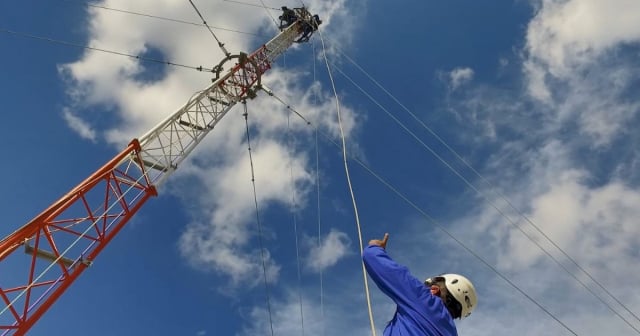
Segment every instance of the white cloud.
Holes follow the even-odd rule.
[[[533,58],[547,65],[550,74],[560,77],[566,76],[579,65],[592,63],[593,59],[610,49],[625,43],[631,43],[640,41],[640,22],[637,17],[640,10],[640,3],[634,0],[617,0],[604,2],[597,0],[543,0],[537,1],[541,6],[539,11],[530,23],[527,33],[528,51]]]
[[[546,74],[542,66],[536,62],[531,61],[527,61],[524,65],[523,70],[524,74],[528,77],[528,81],[527,86],[528,94],[535,99],[545,103],[551,103],[552,98],[550,90],[546,83]]]
[[[181,239],[181,251],[191,262],[230,276],[235,284],[240,284],[243,280],[252,281],[253,286],[260,283],[252,280],[262,272],[259,251],[245,252],[246,245],[255,238],[256,228],[256,211],[253,199],[253,188],[251,182],[251,170],[248,153],[236,147],[232,153],[219,152],[224,158],[224,165],[200,166],[191,164],[184,167],[179,184],[188,188],[189,183],[184,183],[185,179],[192,176],[197,178],[197,183],[203,187],[198,194],[191,194],[190,198],[198,199],[203,206],[195,216],[208,220],[208,224],[190,224]],[[301,154],[290,158],[283,144],[267,139],[259,139],[263,143],[252,148],[258,204],[263,208],[270,204],[278,203],[291,206],[291,178],[297,187],[298,202],[302,202],[311,179],[306,158]],[[278,268],[267,255],[267,262],[272,270],[270,280],[275,281]],[[263,238],[266,244],[269,235],[265,234]],[[241,146],[240,135],[236,146]],[[289,162],[293,163],[293,171],[289,166]],[[227,141],[227,145],[235,142]]]
[[[227,290],[231,290],[240,285],[251,287],[257,286],[263,283],[265,274],[267,282],[274,283],[278,277],[280,268],[273,260],[267,250],[255,249],[248,251],[238,244],[232,244],[212,236],[218,234],[217,230],[209,225],[197,224],[192,223],[180,238],[180,249],[188,258],[194,267],[220,272],[230,277],[231,281]],[[261,268],[264,260],[265,269]]]
[[[346,233],[332,229],[327,236],[322,238],[320,245],[319,247],[316,241],[309,241],[311,248],[306,265],[314,272],[320,272],[334,265],[345,256],[350,253],[349,252],[351,241]]]
[[[640,40],[640,3],[636,1],[621,0],[605,2],[594,0],[572,0],[568,1],[544,0],[539,2],[540,9],[528,26],[523,73],[528,77],[527,89],[530,96],[549,105],[550,115],[556,121],[555,127],[562,127],[565,123],[577,120],[580,131],[589,136],[594,147],[606,146],[615,140],[621,127],[640,111],[640,106],[637,101],[627,102],[627,97],[640,70],[634,57],[624,57],[623,47],[637,47]]]
[[[96,140],[96,131],[85,121],[79,117],[75,115],[66,107],[63,111],[63,117],[69,127],[76,132],[83,138],[95,142]]]
[[[472,80],[474,76],[474,70],[468,67],[462,68],[456,68],[449,72],[449,76],[450,86],[452,90],[455,90],[462,85]]]

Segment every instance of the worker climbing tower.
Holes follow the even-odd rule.
[[[227,55],[214,69],[215,77],[211,85],[195,94],[179,109],[138,139],[133,139],[125,149],[28,223],[0,241],[0,335],[24,335],[34,324],[73,283],[83,271],[93,264],[99,254],[146,202],[150,198],[157,195],[157,190],[234,105],[255,97],[261,86],[261,77],[271,66],[274,60],[295,42],[305,42],[310,34],[318,28],[319,20],[304,8],[296,8],[281,18],[280,33],[251,54]],[[232,64],[231,69],[224,71],[224,64]]]

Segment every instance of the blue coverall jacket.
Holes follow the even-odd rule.
[[[411,275],[407,267],[400,265],[391,259],[383,248],[373,245],[365,248],[363,252],[363,260],[368,273],[380,290],[392,299],[397,305],[396,313],[384,330],[384,336],[457,336],[457,329],[451,316],[440,297],[433,295],[423,282]]]

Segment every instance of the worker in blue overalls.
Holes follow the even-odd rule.
[[[390,258],[386,251],[386,247],[389,235],[385,234],[382,240],[375,239],[370,241],[368,246],[363,250],[363,259],[367,272],[382,292],[388,296],[396,303],[397,307],[395,314],[384,330],[384,336],[457,336],[457,330],[453,319],[461,319],[467,317],[477,305],[477,298],[475,289],[471,282],[463,276],[456,274],[445,274],[429,278],[423,282],[414,277],[405,266],[400,265]]]

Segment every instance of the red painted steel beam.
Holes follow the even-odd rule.
[[[149,184],[142,168],[131,163],[141,149],[139,143],[135,139],[127,148],[40,214],[27,224],[4,239],[0,243],[0,266],[4,266],[4,260],[27,260],[26,276],[22,277],[12,270],[0,268],[0,276],[11,275],[11,278],[25,279],[10,287],[0,287],[0,310],[5,309],[4,316],[11,317],[0,320],[0,335],[24,335],[91,263],[149,198],[157,194],[155,187]],[[50,255],[49,259],[43,260],[34,254],[26,255],[21,248],[28,244],[35,251],[45,251]],[[62,256],[64,249],[71,251],[71,255]],[[65,263],[65,260],[73,260],[73,263]]]

